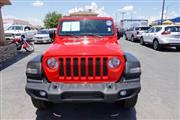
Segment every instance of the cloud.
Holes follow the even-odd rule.
[[[84,11],[90,11],[94,12],[98,14],[98,16],[111,16],[109,15],[105,12],[105,10],[104,6],[100,7],[94,2],[93,2],[89,5],[87,5],[83,7],[78,7],[80,8],[77,7],[70,9],[68,13],[71,14],[69,13]]]
[[[44,5],[43,1],[39,0],[37,0],[33,2],[32,5],[32,6],[37,7],[42,7]]]
[[[130,5],[126,5],[128,6],[125,6],[121,9],[118,10],[121,12],[132,12],[134,10],[134,6]]]

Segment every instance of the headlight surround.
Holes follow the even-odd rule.
[[[119,58],[117,57],[113,57],[109,59],[108,62],[108,67],[112,69],[117,68],[119,67],[121,62]]]
[[[55,58],[51,57],[53,58],[49,58],[47,61],[47,64],[48,68],[53,69],[57,69],[58,67],[58,62]]]

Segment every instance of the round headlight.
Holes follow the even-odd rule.
[[[108,62],[108,66],[111,68],[115,68],[119,67],[120,63],[120,59],[116,57],[111,57],[113,58],[110,58]]]
[[[47,66],[51,69],[57,69],[58,67],[58,63],[56,59],[54,58],[49,58],[47,61]]]

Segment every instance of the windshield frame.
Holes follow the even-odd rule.
[[[115,35],[114,24],[112,19],[63,19],[65,20],[61,20],[59,25],[59,29],[57,30],[57,34],[60,36],[74,36],[72,35],[77,36],[103,36],[101,37],[106,36],[111,36]],[[72,32],[70,32],[66,34],[62,34],[62,26],[63,22],[68,21],[66,22],[70,22],[73,21],[71,22],[75,21],[73,22],[80,21],[80,22],[84,20],[88,20],[91,21],[89,20],[96,21],[103,21],[101,20],[107,21],[111,21],[112,23],[111,27],[112,31],[111,29],[112,33],[110,34],[106,34],[92,33],[88,32],[90,33],[82,33],[84,32],[76,34],[75,34]]]

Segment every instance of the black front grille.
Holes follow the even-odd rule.
[[[71,77],[76,77],[80,76],[83,77],[87,76],[92,77],[108,76],[108,72],[107,63],[108,58],[106,57],[75,57],[67,57],[65,58],[59,58],[59,65],[60,63],[59,71],[59,75],[62,77],[66,77],[64,76]]]

